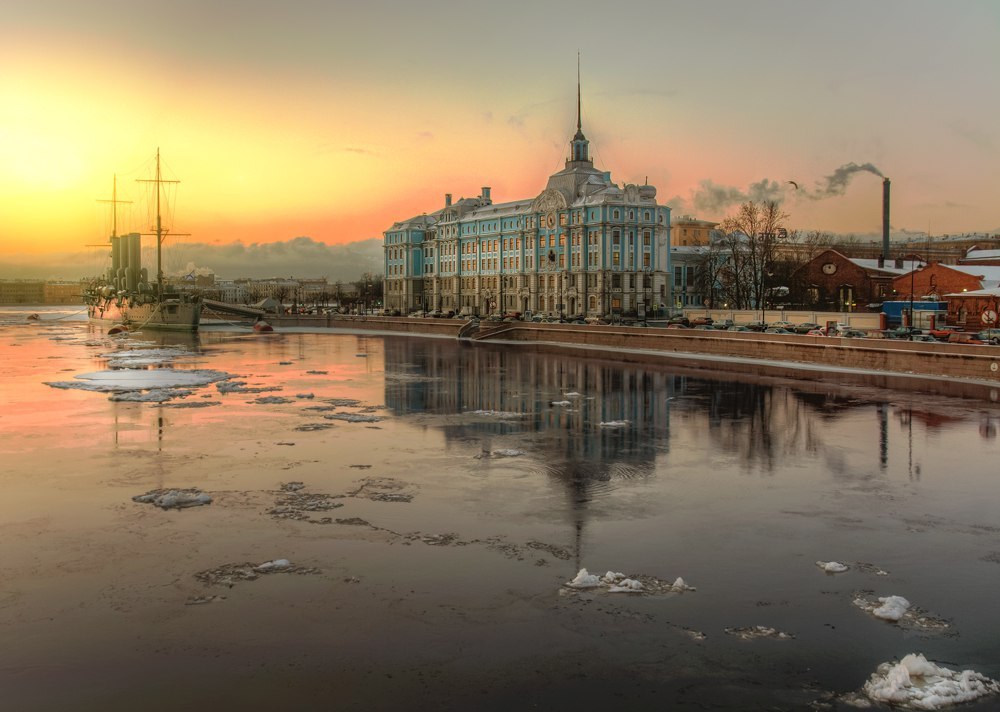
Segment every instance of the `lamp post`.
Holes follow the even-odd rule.
[[[923,258],[918,255],[911,254],[909,255],[911,262],[911,284],[909,304],[909,326],[911,335],[915,325],[914,322],[914,302],[915,280],[915,274],[918,269],[923,269],[923,265],[917,268],[914,257],[923,261]]]

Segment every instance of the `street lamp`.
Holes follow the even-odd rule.
[[[915,284],[914,280],[916,271],[924,269],[922,264],[919,268],[915,264],[914,258],[918,258],[922,262],[923,258],[918,255],[911,254],[909,256],[911,260],[911,284],[909,304],[909,325],[911,334],[915,325],[914,320],[914,298]]]

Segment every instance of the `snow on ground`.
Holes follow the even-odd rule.
[[[908,654],[898,663],[882,663],[863,686],[863,692],[873,701],[886,703],[906,709],[927,710],[937,710],[989,696],[1000,694],[1000,683],[971,670],[956,672],[930,662],[921,654]]]
[[[114,392],[137,391],[153,389],[188,388],[202,386],[231,378],[229,373],[208,369],[182,370],[163,368],[161,369],[122,369],[79,374],[74,377],[75,381],[45,382],[50,387],[65,389],[76,389],[110,393]]]

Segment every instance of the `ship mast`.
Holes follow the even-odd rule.
[[[133,201],[119,200],[117,198],[117,177],[115,173],[113,176],[113,188],[112,199],[108,200],[99,199],[97,202],[112,204],[112,217],[113,221],[112,232],[108,242],[113,238],[117,237],[117,205],[120,203],[130,203]]]
[[[156,192],[156,225],[155,225],[157,269],[157,295],[162,297],[163,291],[163,277],[161,253],[162,253],[162,242],[165,236],[165,232],[162,226],[161,213],[161,185],[164,183],[178,183],[181,181],[163,179],[161,172],[160,151],[157,147],[156,160],[156,168],[155,179],[151,180],[139,180],[137,182],[154,183]]]

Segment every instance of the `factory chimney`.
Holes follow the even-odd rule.
[[[890,180],[884,177],[883,184],[883,207],[882,224],[882,256],[883,260],[888,260],[889,256],[890,215]]]

